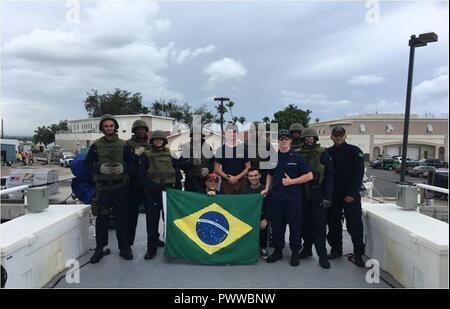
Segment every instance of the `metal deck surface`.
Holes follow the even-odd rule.
[[[301,260],[300,267],[293,267],[289,266],[290,256],[289,248],[284,248],[284,259],[270,265],[261,259],[258,264],[252,265],[210,266],[193,264],[188,262],[164,257],[162,248],[158,248],[158,255],[153,260],[145,260],[146,244],[145,215],[140,213],[135,244],[133,248],[134,259],[128,262],[120,257],[114,229],[109,232],[109,247],[112,252],[96,264],[88,264],[80,269],[80,283],[67,283],[64,277],[54,288],[392,288],[382,280],[378,283],[368,284],[365,279],[367,270],[356,266],[345,257],[332,260],[330,269],[322,269],[318,264],[318,259],[316,255],[306,260]],[[344,230],[344,254],[353,252],[349,235]],[[88,261],[94,251],[90,251],[78,259],[81,266]],[[63,274],[59,274],[45,287],[52,287]],[[95,239],[90,236],[91,248],[95,248]],[[269,254],[273,249],[269,247]]]

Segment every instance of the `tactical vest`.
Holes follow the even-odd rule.
[[[104,137],[96,140],[93,144],[97,146],[98,162],[99,165],[104,164],[122,164],[125,168],[125,164],[123,156],[124,148],[126,144],[125,140],[119,139],[116,134],[110,142]],[[99,172],[93,175],[93,180],[96,184],[98,190],[109,190],[123,185],[128,179],[127,174],[113,175],[104,175]]]
[[[303,142],[299,141],[301,140],[295,141],[292,139],[291,145],[291,149],[294,151],[300,151],[303,146]]]
[[[176,184],[176,174],[174,169],[172,165],[172,158],[169,149],[165,147],[164,150],[159,151],[152,147],[150,150],[146,150],[144,153],[147,157],[149,161],[149,167],[147,171],[147,175],[151,180],[155,182],[163,185],[168,184]]]
[[[131,138],[125,142],[133,149],[134,149],[138,147],[143,147],[146,149],[144,150],[148,150],[152,147],[151,146],[147,140],[148,139],[146,139],[142,141],[136,138],[137,137],[133,135],[132,138]]]
[[[324,177],[325,167],[320,161],[322,155],[326,150],[326,148],[322,147],[320,147],[320,144],[316,144],[313,149],[307,149],[303,147],[297,151],[305,158],[305,160],[309,163],[312,172],[316,181],[320,184],[324,183],[323,182]],[[318,174],[318,179],[316,178],[317,176]]]

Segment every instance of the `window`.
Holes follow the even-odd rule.
[[[395,129],[394,128],[392,124],[387,124],[386,126],[386,130],[387,132],[391,132]]]
[[[431,124],[428,124],[427,127],[427,133],[433,133],[433,128]]]
[[[365,124],[360,124],[360,132],[362,133],[366,132],[366,128]]]

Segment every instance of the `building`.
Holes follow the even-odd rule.
[[[320,139],[320,143],[327,148],[333,144],[330,138],[332,127],[339,125],[343,126],[346,130],[348,138],[348,143],[354,144],[361,148],[365,155],[365,160],[375,160],[378,156],[383,154],[391,156],[397,155],[401,155],[402,150],[404,123],[404,114],[362,114],[350,116],[344,118],[310,124],[311,127],[316,129]],[[411,115],[409,128],[408,147],[407,156],[415,160],[435,158],[448,161],[448,118],[421,118],[416,115]]]
[[[16,153],[19,151],[20,141],[12,139],[2,139],[0,140],[1,158],[1,162],[6,162],[10,161],[12,162],[16,162]]]
[[[190,136],[191,130],[186,130],[167,136],[168,144],[167,146],[176,157],[179,157],[181,154],[182,145],[189,142],[191,138]],[[220,132],[216,132],[203,128],[202,132],[205,136],[205,140],[211,147],[214,153],[216,153],[217,149],[221,146],[222,142],[221,136]]]
[[[84,153],[95,140],[103,136],[99,129],[100,116],[96,118],[90,118],[68,121],[69,131],[59,131],[55,136],[55,144],[59,145],[62,149],[76,153]],[[175,120],[174,118],[164,117],[147,114],[136,114],[134,115],[117,115],[115,117],[119,125],[119,129],[118,133],[120,138],[127,140],[132,137],[132,126],[133,122],[139,119],[144,120],[148,125],[150,132],[157,130],[161,130],[168,133],[172,131]]]

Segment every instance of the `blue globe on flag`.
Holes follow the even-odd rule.
[[[200,216],[197,221],[196,226],[196,231],[197,235],[201,241],[208,245],[212,245],[213,246],[222,243],[227,237],[229,233],[229,223],[225,216],[220,213],[216,211],[209,211]]]

